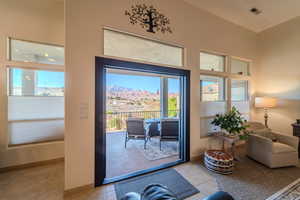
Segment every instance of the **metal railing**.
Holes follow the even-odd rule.
[[[106,113],[106,130],[107,132],[118,131],[122,131],[126,129],[126,120],[131,117],[136,118],[153,119],[157,119],[161,118],[161,111],[136,111],[134,112],[110,112]],[[168,112],[168,116],[171,117],[178,117],[179,115],[179,110],[169,110]]]

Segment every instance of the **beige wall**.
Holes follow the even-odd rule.
[[[154,34],[148,33],[139,26],[133,26],[128,22],[128,18],[124,15],[125,9],[128,9],[134,3],[139,1],[121,0],[123,1],[113,0],[108,1],[100,0],[66,0],[66,65],[67,79],[66,115],[65,154],[66,159],[65,164],[65,190],[93,183],[94,177],[94,78],[95,56],[101,56],[103,53],[103,34],[102,27],[107,26],[157,39],[168,42],[177,43],[186,48],[186,64],[184,68],[191,70],[191,156],[196,156],[207,144],[207,139],[200,139],[200,129],[199,72],[198,68],[199,62],[199,50],[203,49],[220,52],[249,59],[255,59],[256,47],[256,34],[239,27],[189,5],[180,0],[160,0],[146,1],[157,7],[167,16],[171,19],[171,23],[174,33],[164,35],[160,33]],[[87,119],[80,119],[80,108],[82,104],[88,104]]]
[[[263,33],[258,34],[259,48],[259,65],[257,73],[255,76],[255,81],[258,86],[256,92],[258,96],[263,95],[277,97],[279,101],[278,107],[270,110],[269,126],[273,129],[281,132],[285,134],[292,134],[292,129],[291,124],[298,118],[300,118],[300,36],[300,17],[294,19],[262,32]],[[263,110],[256,109],[253,116],[255,120],[263,121]]]
[[[8,141],[8,136],[6,128],[7,124],[6,88],[6,66],[13,63],[6,60],[7,55],[6,46],[7,37],[12,37],[20,39],[36,41],[64,45],[64,8],[63,1],[42,0],[28,0],[24,1],[16,0],[0,0],[0,75],[0,127],[0,168],[52,159],[60,158],[64,156],[64,146],[63,142],[59,142],[43,144],[22,146],[18,147],[10,148],[7,147]]]

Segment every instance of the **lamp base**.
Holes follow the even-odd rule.
[[[264,117],[265,123],[265,127],[268,128],[269,128],[268,125],[268,111],[265,107],[264,111],[265,111]]]

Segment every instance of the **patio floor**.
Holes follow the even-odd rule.
[[[152,138],[147,144],[147,148],[145,151],[143,148],[143,140],[130,140],[127,144],[127,149],[124,145],[125,139],[125,132],[111,132],[106,135],[107,154],[106,156],[107,160],[106,173],[106,178],[112,178],[118,176],[123,175],[141,170],[147,169],[161,165],[167,163],[173,162],[179,159],[178,152],[178,142],[162,142],[162,151],[159,150],[158,142],[158,138]]]

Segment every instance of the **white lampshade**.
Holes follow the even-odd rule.
[[[268,97],[256,97],[255,100],[255,107],[258,108],[271,108],[276,107],[277,103],[277,99]]]

